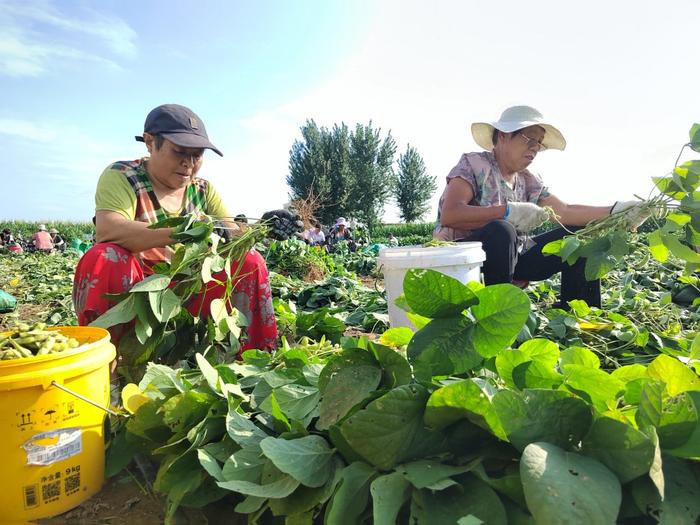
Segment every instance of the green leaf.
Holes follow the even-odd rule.
[[[634,364],[630,365],[626,365],[616,369],[611,372],[611,376],[625,383],[633,380],[647,377],[646,373],[647,367],[643,365],[639,364]]]
[[[452,477],[462,474],[471,470],[475,466],[472,464],[457,466],[449,465],[429,460],[421,460],[417,461],[398,465],[395,470],[402,475],[417,489],[429,488],[439,482]]]
[[[413,338],[409,344],[407,351],[409,361],[413,364],[415,374],[417,378],[428,380],[435,375],[446,375],[463,373],[481,364],[482,358],[475,350],[473,345],[474,333],[474,325],[467,317],[461,316],[457,318],[436,319],[414,334]]]
[[[418,330],[426,326],[430,322],[430,318],[425,317],[420,315],[413,312],[407,312],[406,315],[408,319],[414,327]]]
[[[263,455],[261,449],[257,446],[240,449],[230,456],[224,463],[222,470],[222,477],[224,481],[230,481],[235,480],[255,483],[259,483],[262,477],[263,468],[268,461]]]
[[[378,477],[371,482],[370,489],[373,501],[373,521],[374,525],[395,525],[400,510],[404,503],[409,499],[411,492],[410,485],[406,479],[398,472],[392,473]]]
[[[574,364],[596,369],[600,368],[600,361],[596,355],[588,349],[581,347],[570,347],[561,352],[560,367],[563,369],[569,365]]]
[[[583,453],[599,460],[617,475],[621,483],[626,483],[644,474],[648,473],[654,460],[655,446],[649,437],[632,426],[608,417],[601,417],[595,420],[583,442]]]
[[[452,317],[458,315],[468,307],[477,303],[478,299],[472,291],[456,279],[433,270],[427,269],[411,269],[406,272],[403,283],[404,293],[407,301],[413,312],[429,318],[437,318]]]
[[[251,514],[257,512],[263,505],[269,499],[264,497],[248,496],[235,506],[234,510],[241,514]]]
[[[538,361],[530,361],[518,365],[513,371],[513,380],[515,384],[519,389],[528,388],[556,388],[562,383],[563,379],[562,375],[553,370],[553,368]]]
[[[258,446],[261,440],[267,437],[267,434],[246,417],[239,413],[237,407],[231,406],[226,419],[226,427],[229,435],[240,447],[253,447]]]
[[[302,420],[308,416],[318,405],[320,394],[316,387],[307,386],[295,384],[288,384],[274,389],[274,397],[278,404],[280,409],[289,419]],[[265,401],[260,405],[260,409],[267,410],[267,403]]]
[[[527,320],[530,310],[530,302],[528,296],[520,289],[510,284],[499,284],[486,287],[477,293],[479,303],[470,309],[476,321],[472,344],[479,354],[485,357],[492,357],[515,341],[516,337]]]
[[[403,455],[409,448],[416,433],[422,426],[423,414],[428,395],[422,386],[414,384],[398,387],[372,402],[363,409],[357,412],[344,421],[341,426],[341,433],[352,449],[373,465],[385,470],[389,469],[403,459]]]
[[[525,448],[521,457],[520,470],[527,505],[536,522],[541,524],[568,523],[612,524],[616,522],[622,498],[620,483],[613,473],[600,463],[594,459],[565,451],[551,443],[532,443]]]
[[[698,425],[698,414],[694,402],[687,391],[677,396],[662,400],[660,419],[657,429],[659,439],[661,446],[665,449],[679,448],[686,443],[694,432]]]
[[[504,380],[509,387],[516,388],[512,375],[514,369],[519,365],[531,361],[537,361],[553,369],[559,358],[560,353],[556,344],[545,339],[536,338],[529,340],[524,343],[517,349],[506,349],[501,351],[496,358],[496,367],[500,377]]]
[[[320,405],[320,416],[316,426],[319,430],[325,430],[345,416],[351,408],[364,400],[376,389],[380,382],[382,374],[380,369],[375,366],[361,365],[351,365],[340,369],[336,374],[332,376],[325,389]]]
[[[130,293],[145,292],[150,292],[163,290],[168,287],[171,281],[170,277],[158,274],[154,274],[147,277],[143,280],[135,284],[129,291]]]
[[[206,257],[202,262],[201,270],[200,273],[203,284],[209,283],[212,279],[212,267],[213,257]]]
[[[563,239],[558,239],[554,241],[551,241],[545,245],[542,249],[542,254],[547,255],[559,255],[563,245]]]
[[[587,396],[595,407],[601,411],[606,410],[608,402],[615,402],[619,394],[623,392],[625,388],[625,384],[602,370],[588,367],[583,365],[572,364],[565,367],[564,373],[565,377],[564,381],[564,385],[573,392],[579,395]]]
[[[490,525],[506,525],[507,521],[505,509],[497,493],[484,482],[471,475],[460,484],[438,492],[433,492],[426,489],[414,491],[411,506],[411,524],[421,525],[454,524],[467,515],[471,515]]]
[[[149,292],[148,297],[152,312],[154,316],[159,322],[164,323],[176,316],[180,311],[181,307],[179,298],[169,287],[163,290],[155,292]]]
[[[334,355],[329,359],[319,375],[318,387],[323,394],[331,378],[343,368],[352,365],[363,365],[376,367],[378,364],[373,354],[369,351],[363,348],[351,348],[345,349],[341,352]]]
[[[670,396],[675,396],[683,392],[690,391],[700,391],[700,379],[692,370],[675,358],[663,354],[657,357],[649,365],[647,369],[648,376],[662,381],[666,384],[665,392]]]
[[[700,263],[700,255],[688,246],[680,242],[678,238],[671,234],[667,233],[663,233],[661,236],[664,244],[674,256],[687,262],[696,264]]]
[[[321,487],[315,488],[300,486],[290,495],[284,498],[269,500],[269,507],[274,516],[291,516],[304,513],[311,511],[317,506],[326,502],[333,494],[341,479],[341,472],[344,465],[338,457],[334,457],[332,467],[333,473],[330,480]]]
[[[222,299],[216,298],[211,301],[210,308],[210,314],[213,321],[217,326],[222,320],[228,316],[228,312],[226,304]]]
[[[500,421],[491,403],[490,397],[474,379],[467,379],[440,388],[432,393],[425,408],[424,420],[427,425],[437,429],[442,429],[461,419],[466,419],[492,433],[503,440],[507,439]]]
[[[219,487],[246,495],[268,498],[282,498],[287,496],[293,492],[299,485],[299,481],[287,475],[282,475],[276,479],[267,483],[261,484],[240,480],[235,480],[216,482]]]
[[[216,398],[206,393],[190,390],[174,396],[167,400],[162,406],[162,410],[164,415],[163,420],[172,430],[175,434],[188,430],[204,418],[207,414],[210,407]]]
[[[219,375],[217,371],[207,360],[201,353],[196,353],[195,358],[198,366],[203,376],[214,393],[224,397],[219,386]]]
[[[678,447],[665,451],[675,456],[687,458],[700,459],[700,423],[698,423],[685,443]],[[696,416],[700,421],[700,392],[693,391],[687,393],[693,402],[696,412]]]
[[[492,398],[492,404],[509,440],[518,450],[522,450],[529,444],[536,441],[545,441],[559,445],[564,448],[570,448],[578,443],[587,432],[591,424],[592,417],[590,407],[582,400],[562,391],[533,389],[520,392],[501,390]]]
[[[383,333],[378,341],[383,345],[398,348],[408,345],[414,333],[410,328],[404,327],[397,327],[395,328],[391,328]]]
[[[641,478],[634,481],[630,487],[630,491],[638,508],[643,509],[647,515],[661,524],[697,524],[700,516],[700,488],[696,477],[685,461],[673,457],[663,456],[663,476],[666,481],[663,500],[649,479]]]
[[[279,470],[291,476],[307,487],[320,487],[327,482],[331,474],[331,459],[334,452],[323,437],[315,435],[310,435],[301,438],[289,440],[267,437],[260,442],[260,446],[263,452]]]
[[[104,328],[109,328],[113,326],[129,322],[136,317],[136,309],[135,302],[136,296],[130,295],[128,298],[116,304],[99,317],[90,323],[89,326]]]
[[[217,481],[223,481],[222,469],[218,462],[210,453],[203,449],[199,449],[197,452],[198,458],[203,469],[211,476]]]
[[[356,525],[360,522],[359,517],[363,514],[368,502],[370,491],[370,483],[376,472],[372,467],[363,462],[353,462],[342,470],[341,477],[341,482],[336,492],[326,508],[324,523],[342,525]]]
[[[393,388],[411,382],[413,374],[410,365],[404,356],[400,353],[391,348],[378,344],[370,343],[369,348],[380,365],[382,369],[382,377],[381,386],[388,388]]]
[[[690,142],[689,144],[692,149],[697,152],[700,152],[700,124],[694,123],[689,132],[689,138]]]

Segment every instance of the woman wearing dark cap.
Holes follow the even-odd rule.
[[[173,253],[173,228],[149,229],[149,225],[170,217],[190,214],[222,218],[230,216],[220,196],[211,183],[197,176],[203,162],[203,155],[206,148],[223,155],[209,140],[204,124],[196,114],[184,106],[169,104],[154,108],[146,118],[143,135],[135,138],[145,144],[150,156],[131,161],[119,161],[107,167],[100,177],[96,192],[96,243],[81,259],[76,270],[73,292],[73,301],[80,326],[87,325],[112,306],[102,295],[106,293],[123,293],[152,272],[153,265],[170,259]],[[244,260],[231,297],[232,302],[246,317],[249,323],[243,348],[271,349],[275,347],[277,334],[266,265],[260,254],[252,249]],[[204,293],[188,308],[193,315],[208,316],[212,300],[224,296],[225,287],[211,284]],[[235,223],[231,222],[226,226],[236,229]]]

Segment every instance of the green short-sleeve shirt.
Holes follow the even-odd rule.
[[[127,179],[125,171],[116,167],[123,163],[114,163],[104,170],[98,181],[95,198],[96,211],[112,211],[118,213],[129,220],[135,220],[136,214],[136,195],[131,185]],[[230,215],[219,194],[210,182],[206,185],[205,204],[205,213],[212,217],[229,217]],[[177,216],[182,213],[183,207],[176,210],[170,210],[161,206],[168,216]],[[141,159],[141,164],[148,159]]]

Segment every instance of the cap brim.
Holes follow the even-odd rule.
[[[182,147],[201,148],[209,149],[223,157],[222,152],[206,139],[200,136],[186,133],[164,133],[160,135],[175,144]],[[145,142],[143,136],[135,136],[135,140],[141,142]]]
[[[205,138],[191,133],[163,133],[162,136],[177,145],[182,147],[197,148],[204,148],[212,150],[220,156],[224,156],[219,150]]]

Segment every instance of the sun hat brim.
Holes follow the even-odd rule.
[[[483,122],[479,122],[471,124],[471,129],[472,135],[476,143],[485,150],[490,151],[494,149],[493,138],[494,128],[505,133],[509,133],[532,126],[539,126],[545,130],[545,134],[542,141],[543,145],[548,149],[564,150],[566,146],[566,141],[560,131],[555,126],[537,121],[500,121],[491,123]]]

